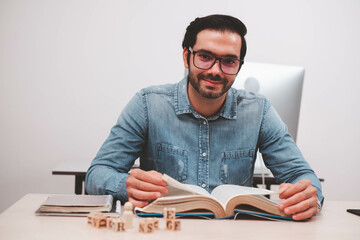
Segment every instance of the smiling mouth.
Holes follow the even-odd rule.
[[[222,82],[224,81],[219,81],[207,79],[202,79],[205,83],[206,84],[212,86],[217,86],[224,83]]]

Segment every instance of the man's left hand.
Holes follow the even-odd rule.
[[[278,205],[279,209],[284,211],[285,214],[292,215],[293,220],[301,220],[305,219],[310,218],[315,215],[318,211],[317,206],[317,189],[311,185],[310,181],[306,179],[303,179],[298,182],[294,184],[288,183],[284,183],[280,185],[280,192],[279,199],[286,199]]]

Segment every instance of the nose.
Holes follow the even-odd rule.
[[[220,65],[220,61],[221,60],[217,59],[214,64],[208,71],[208,72],[213,74],[214,76],[217,75],[222,74],[222,71]]]

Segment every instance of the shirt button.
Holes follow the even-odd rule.
[[[203,125],[206,125],[206,121],[203,121]]]
[[[205,151],[204,153],[203,151],[202,156],[204,156],[205,158],[206,154]]]
[[[206,184],[204,184],[200,185],[204,188],[206,187]]]

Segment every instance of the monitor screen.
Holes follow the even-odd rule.
[[[305,69],[301,67],[259,63],[245,62],[235,80],[233,87],[237,89],[244,89],[251,92],[256,92],[265,96],[272,104],[282,119],[287,125],[290,133],[296,142],[299,118],[301,99]]]

